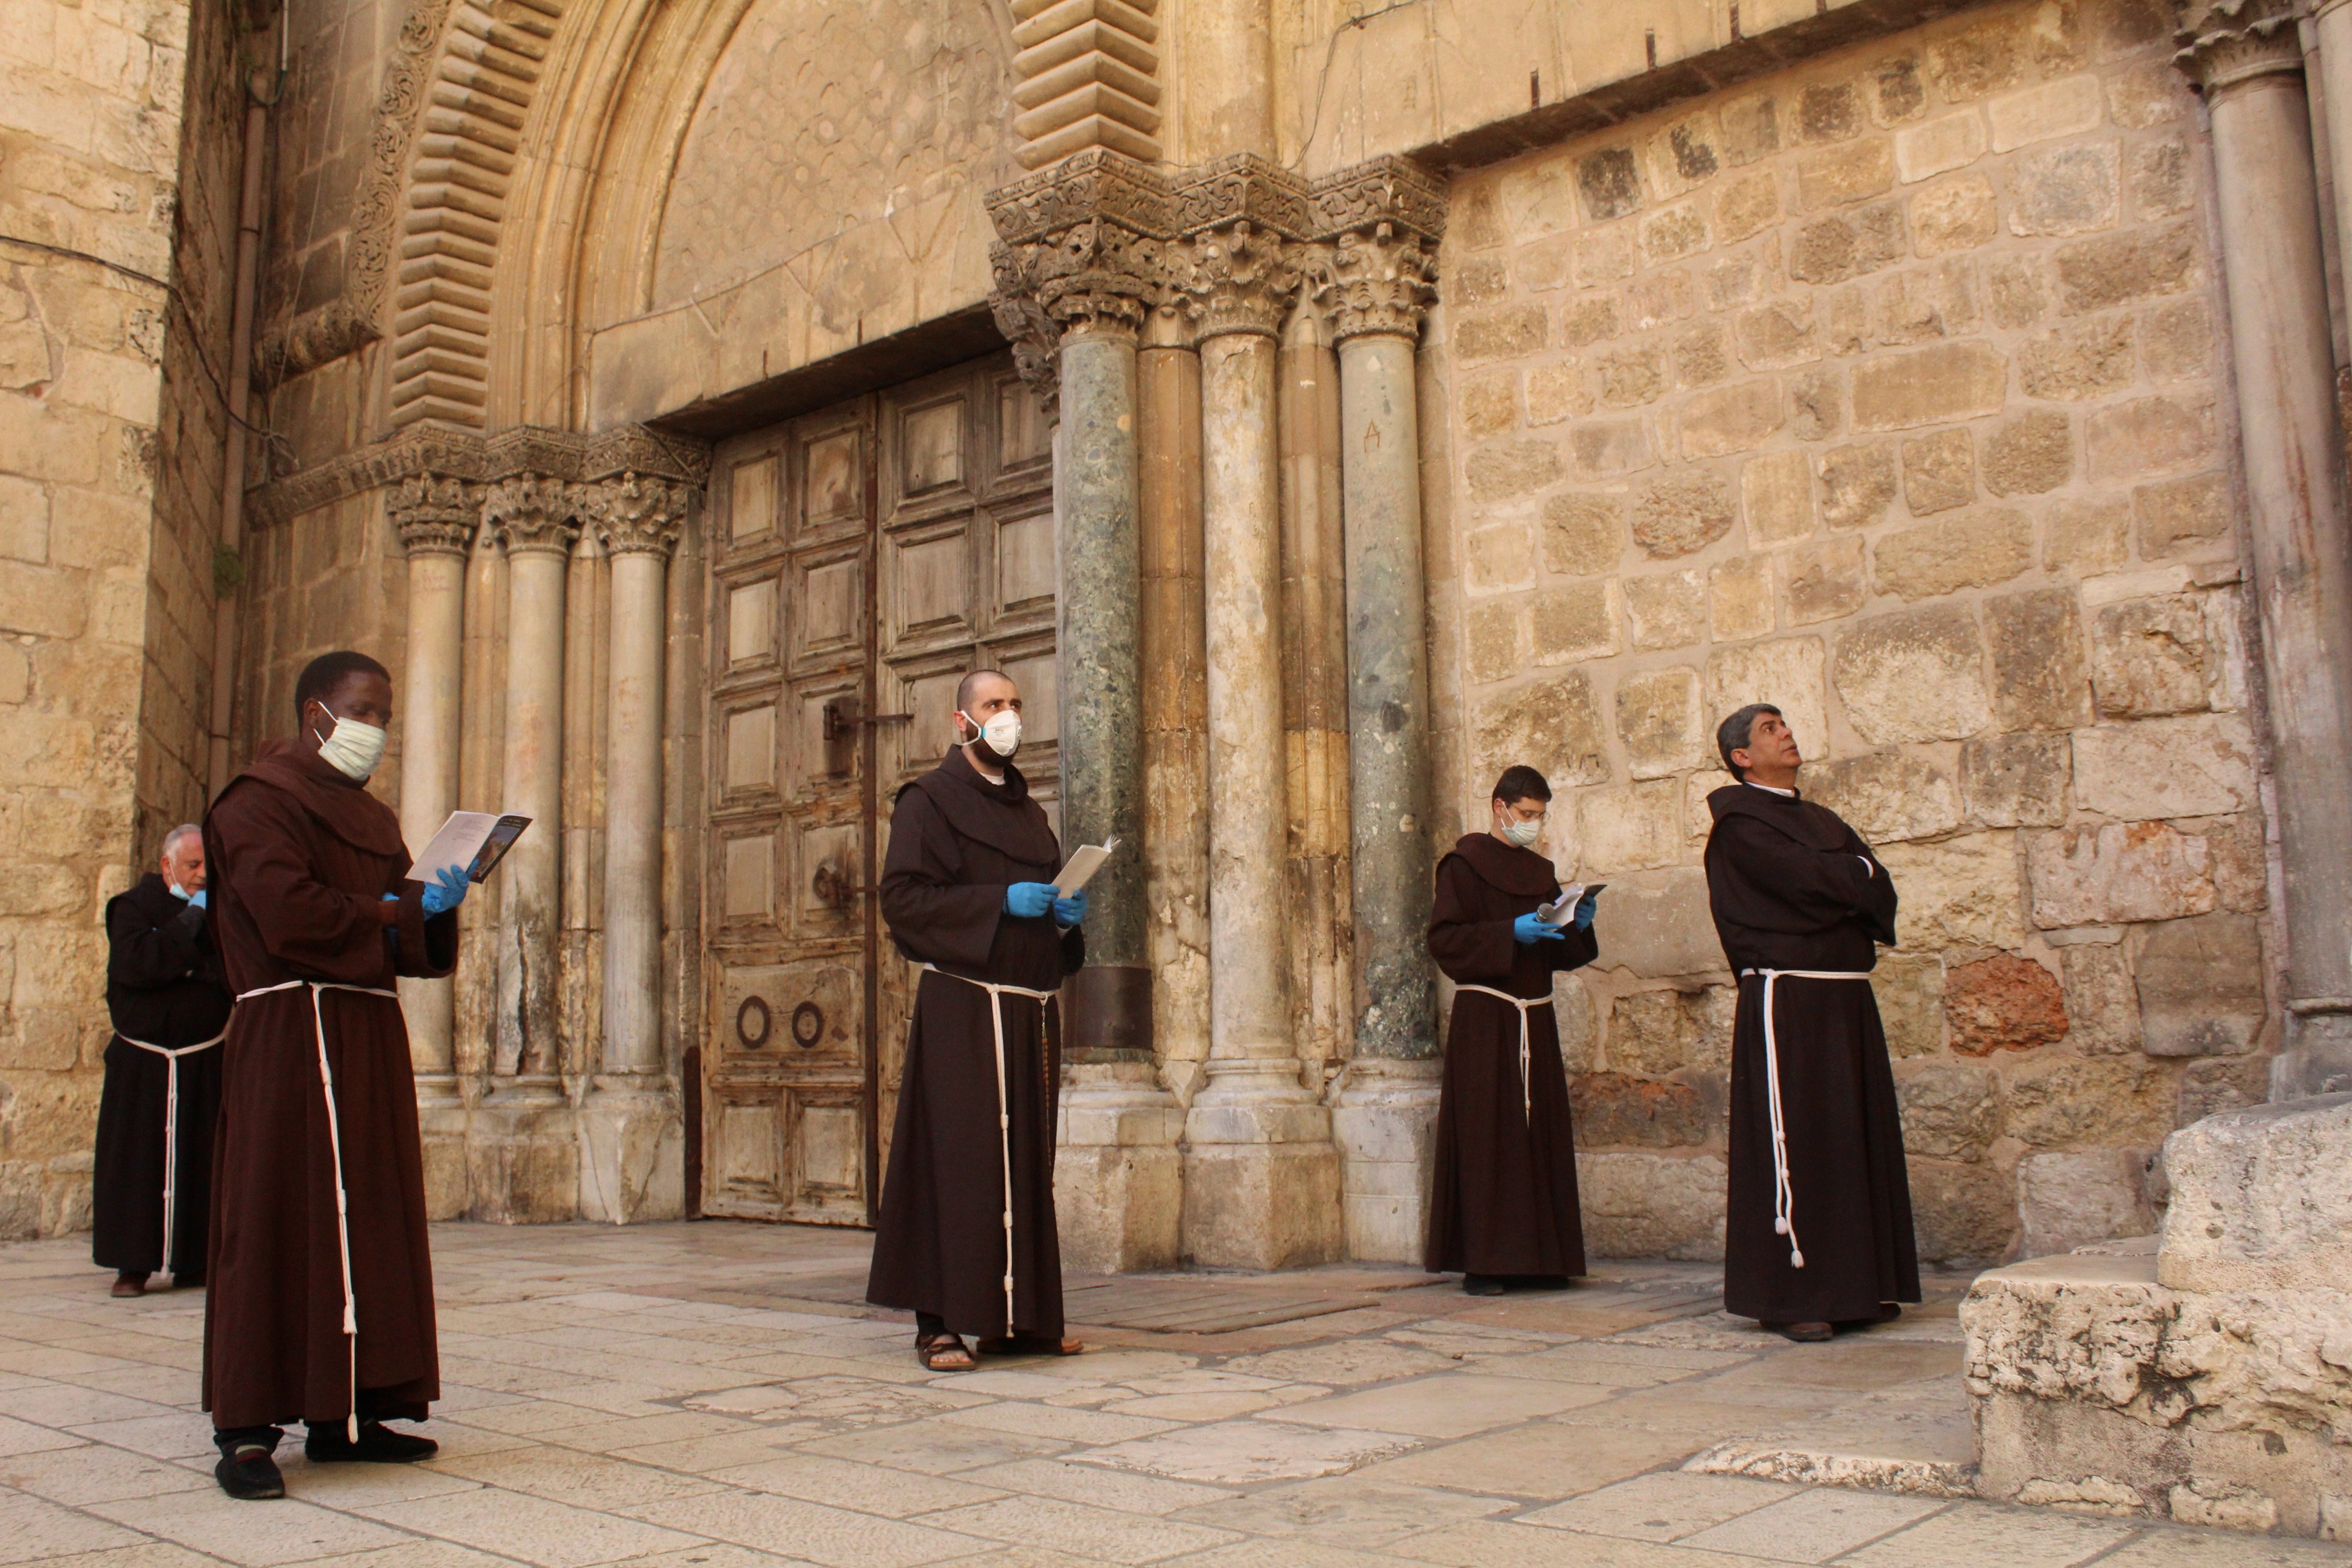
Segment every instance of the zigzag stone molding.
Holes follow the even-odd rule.
[[[1016,155],[1023,167],[1034,170],[1087,149],[1102,148],[1150,163],[1159,160],[1161,87],[1157,80],[1157,0],[1013,0],[1015,71],[1022,83],[1013,90],[1014,131],[1025,142]]]

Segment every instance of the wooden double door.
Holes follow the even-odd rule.
[[[717,450],[710,480],[706,958],[708,1029],[701,1059],[701,1213],[738,1217],[855,1225],[870,1224],[878,1200],[904,1053],[913,972],[888,941],[874,891],[898,789],[936,763],[951,740],[955,686],[971,668],[1001,667],[1022,686],[1027,713],[1021,767],[1056,819],[1055,548],[1050,448],[1042,411],[1003,353],[729,440]]]

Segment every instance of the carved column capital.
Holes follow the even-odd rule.
[[[2175,0],[2178,18],[2176,64],[2207,96],[2263,75],[2302,73],[2305,64],[2297,24],[2305,7],[2302,0]]]
[[[1202,340],[1233,332],[1277,336],[1300,283],[1297,247],[1276,233],[1266,231],[1247,218],[1194,237],[1190,243],[1187,287],[1198,315],[1198,337]]]
[[[446,554],[462,557],[468,552],[481,520],[484,487],[462,479],[427,472],[402,479],[386,503],[387,513],[408,555]]]
[[[1318,250],[1312,271],[1312,292],[1327,311],[1335,342],[1376,332],[1416,340],[1427,308],[1435,299],[1435,257],[1418,236],[1382,220],[1367,232],[1342,232],[1333,246]]]
[[[690,507],[693,491],[683,485],[627,472],[583,485],[583,507],[601,544],[611,554],[644,553],[667,558],[677,542]]]
[[[495,481],[487,488],[482,521],[502,542],[509,555],[542,552],[567,556],[580,531],[580,499],[575,487],[560,479],[533,474],[525,474]]]

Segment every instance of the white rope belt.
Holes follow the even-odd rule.
[[[167,1064],[166,1103],[163,1198],[163,1207],[162,1266],[171,1268],[173,1244],[178,1151],[176,1133],[180,1058],[215,1047],[226,1037],[226,1025],[222,1032],[205,1041],[176,1048],[166,1047],[117,1033],[127,1044],[164,1058]]]
[[[1530,1124],[1532,1116],[1530,1009],[1538,1006],[1549,1007],[1554,1003],[1551,996],[1522,998],[1500,990],[1478,984],[1458,984],[1455,990],[1475,992],[1509,1003],[1517,1009],[1518,1016],[1518,1055],[1523,1090],[1523,1114]]]
[[[1774,1017],[1775,982],[1781,977],[1839,981],[1869,981],[1866,972],[1826,972],[1750,968],[1740,971],[1740,977],[1761,976],[1764,982],[1762,1002],[1769,1110],[1775,1180],[1775,1232],[1789,1238],[1790,1267],[1801,1269],[1806,1266],[1793,1225],[1793,1198],[1789,1172]]]
[[[1006,1313],[1006,1337],[1014,1335],[1014,1286],[1013,1198],[1009,1145],[1009,1117],[1002,995],[1008,993],[1045,1002],[1053,999],[1058,993],[976,980],[950,973],[929,962],[919,964],[921,970],[979,987],[989,994],[992,1012],[1003,1191],[1003,1227],[1004,1234],[1005,1267],[1003,1282]]]
[[[308,986],[312,1005],[319,1068],[327,1118],[334,1174],[336,1214],[343,1298],[342,1330],[347,1341],[350,1396],[346,1425],[348,1441],[359,1441],[356,1371],[356,1303],[352,1273],[347,1198],[340,1145],[339,1116],[331,1066],[327,1053],[320,994],[327,991],[339,991],[398,999],[394,990],[296,979],[242,992],[236,1001]]]

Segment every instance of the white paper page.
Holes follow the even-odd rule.
[[[1577,883],[1561,888],[1559,898],[1554,902],[1541,906],[1537,912],[1543,921],[1553,925],[1565,924],[1571,918],[1575,907],[1584,893],[1584,884]]]
[[[414,875],[428,880],[440,868],[453,865],[468,868],[499,817],[497,814],[458,811],[451,814],[426,846],[413,856]]]
[[[1055,879],[1055,885],[1060,897],[1067,898],[1083,889],[1118,847],[1119,840],[1115,837],[1103,846],[1083,846],[1074,853]]]

